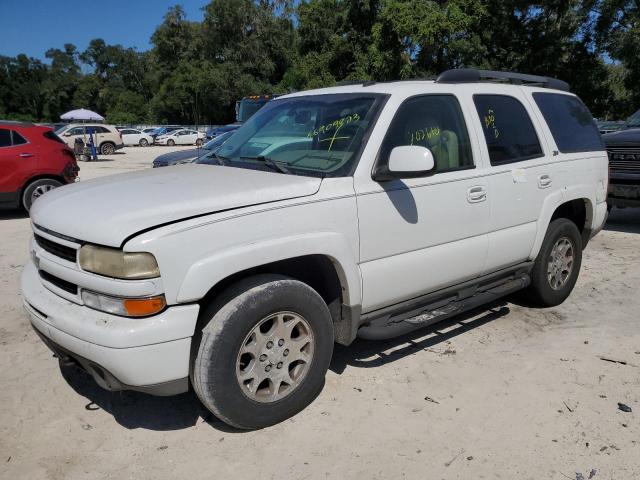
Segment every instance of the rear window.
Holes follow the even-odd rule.
[[[0,129],[0,147],[6,147],[11,146],[11,135],[10,130],[2,129]]]
[[[14,147],[16,145],[26,144],[27,140],[21,135],[17,132],[16,131],[12,131],[13,143]]]
[[[526,110],[520,101],[513,97],[502,95],[478,94],[473,97],[481,123],[488,149],[491,165],[499,165],[521,161],[544,156],[534,127]]]
[[[43,134],[44,137],[50,140],[58,142],[64,144],[65,142],[60,139],[53,131],[45,131]]]
[[[537,92],[532,95],[547,123],[560,152],[565,153],[586,152],[603,150],[604,148],[597,126],[587,107],[576,97],[561,94]]]

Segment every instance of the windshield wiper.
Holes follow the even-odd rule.
[[[227,161],[229,159],[220,155],[219,155],[214,151],[209,154],[204,156],[204,158],[208,157],[210,158],[214,158],[220,166],[225,166]]]
[[[289,174],[291,173],[289,169],[283,165],[283,162],[279,162],[272,159],[268,157],[261,155],[256,156],[243,156],[239,159],[248,160],[255,160],[263,162],[265,165],[269,166],[272,170],[277,171],[281,173]]]

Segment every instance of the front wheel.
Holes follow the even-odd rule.
[[[203,140],[201,139],[197,139],[195,143],[196,145],[196,146],[200,147],[203,143]]]
[[[62,183],[53,179],[45,179],[36,180],[26,186],[23,191],[22,198],[22,205],[28,213],[30,210],[32,205],[35,200],[49,191],[61,186]]]
[[[314,400],[324,386],[324,379],[333,351],[333,331],[331,318],[327,305],[316,291],[302,282],[281,275],[259,275],[241,281],[221,294],[217,301],[203,312],[204,319],[208,322],[202,330],[199,344],[191,373],[194,389],[203,404],[220,419],[232,426],[244,429],[263,428],[280,422],[298,413]]]
[[[147,147],[149,144],[148,140],[144,138],[141,138],[139,142],[139,146],[143,147]]]
[[[116,149],[114,144],[110,143],[103,143],[100,147],[100,153],[103,155],[110,155],[114,154]]]
[[[175,146],[175,141],[171,139],[167,140],[167,146]]]
[[[525,292],[526,297],[537,305],[545,307],[551,307],[561,304],[570,294],[576,283],[581,265],[582,253],[582,240],[577,226],[571,220],[560,218],[551,222],[549,226],[539,253],[531,273],[531,284]]]

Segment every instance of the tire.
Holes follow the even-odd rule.
[[[199,147],[203,144],[203,140],[199,138],[198,138],[195,143],[196,146]]]
[[[110,142],[106,142],[100,145],[100,153],[103,155],[112,155],[114,154],[116,149],[114,144]]]
[[[63,184],[59,181],[54,179],[45,178],[36,180],[28,184],[23,190],[21,202],[24,209],[29,212],[34,201],[39,197],[48,191],[61,186]]]
[[[531,284],[524,292],[525,298],[538,306],[547,307],[557,306],[567,298],[573,289],[578,278],[582,257],[582,241],[580,233],[574,222],[564,218],[559,218],[551,222],[548,228],[542,245],[531,273]],[[570,268],[567,267],[569,253],[572,259]],[[558,258],[561,260],[552,264],[554,258]],[[561,254],[566,247],[565,254]]]
[[[293,416],[309,405],[322,390],[333,349],[333,326],[328,307],[316,291],[300,281],[280,275],[258,275],[243,280],[223,292],[216,301],[203,311],[202,318],[207,322],[199,335],[194,338],[193,351],[197,353],[192,365],[191,378],[195,392],[207,409],[227,424],[240,429],[256,429],[273,425]],[[288,385],[276,377],[286,375],[292,383]]]
[[[175,141],[171,139],[167,140],[167,146],[175,146]]]
[[[146,138],[141,138],[139,142],[139,146],[143,147],[147,147],[149,144],[149,143]]]

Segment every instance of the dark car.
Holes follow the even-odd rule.
[[[164,135],[164,134],[183,128],[179,126],[168,126],[166,127],[162,127],[156,128],[153,132],[148,134],[154,139],[155,142],[155,138],[160,135]]]
[[[206,133],[205,135],[207,139],[213,139],[225,133],[235,131],[242,125],[238,123],[234,123],[236,124],[231,124],[207,129]]]
[[[205,144],[204,144],[202,148],[197,148],[186,150],[181,150],[161,155],[153,161],[153,168],[161,167],[191,162],[209,154],[217,149],[221,146],[233,135],[233,131],[228,131],[217,136]]]
[[[609,185],[608,202],[609,206],[626,207],[640,207],[640,128],[630,128],[607,134],[602,136],[609,156]],[[640,120],[640,111],[634,115]],[[634,124],[628,121],[627,124]]]

